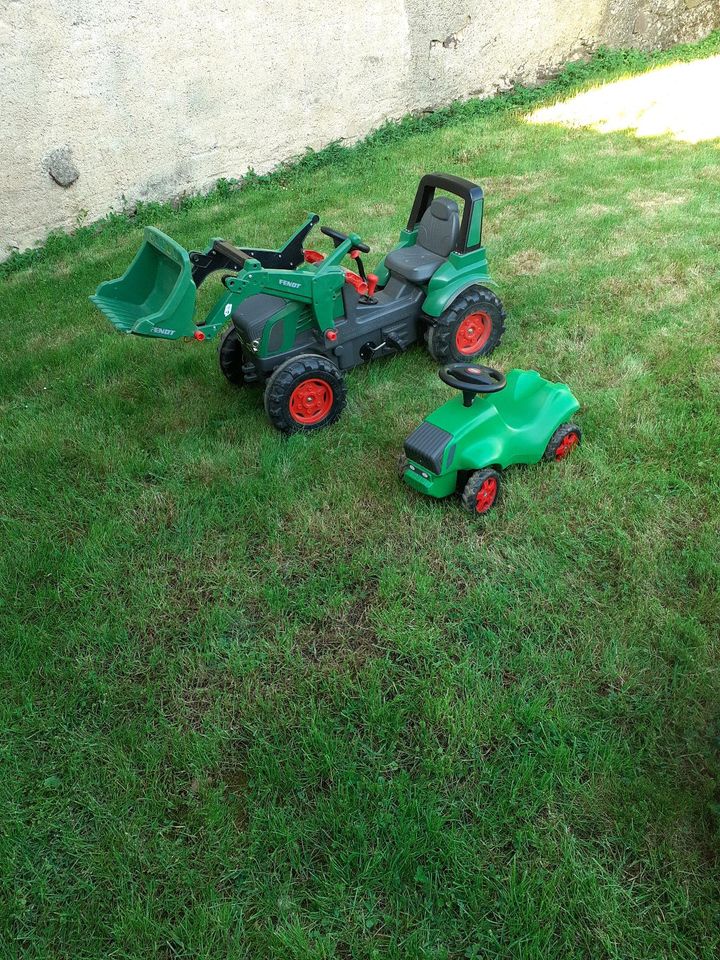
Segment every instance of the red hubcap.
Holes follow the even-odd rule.
[[[577,434],[573,432],[570,432],[564,437],[560,443],[556,451],[555,458],[557,460],[563,459],[573,448],[579,442],[579,438]]]
[[[497,480],[492,477],[485,479],[476,495],[476,513],[484,513],[491,507],[495,500],[497,492]]]
[[[329,414],[333,404],[333,391],[330,385],[322,379],[305,379],[293,391],[290,397],[289,406],[290,414],[295,421],[304,425],[311,425],[320,422]]]
[[[455,341],[458,352],[464,355],[474,355],[484,347],[490,336],[492,328],[492,320],[488,313],[481,311],[467,315],[460,324],[456,332]]]

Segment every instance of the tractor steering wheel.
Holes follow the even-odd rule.
[[[439,376],[442,381],[452,387],[462,391],[464,407],[471,406],[475,395],[494,393],[503,389],[506,384],[506,377],[502,372],[490,367],[477,365],[453,364],[442,368],[439,372]]]
[[[349,239],[349,235],[325,226],[321,226],[320,229],[321,233],[331,238],[336,248],[343,242]],[[353,248],[363,253],[370,253],[370,247],[363,243],[358,242]]]

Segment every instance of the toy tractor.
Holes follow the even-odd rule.
[[[567,419],[579,409],[579,403],[565,384],[548,382],[535,371],[510,370],[506,378],[500,371],[484,366],[454,364],[441,369],[439,376],[445,383],[461,392],[429,415],[406,440],[398,464],[399,476],[416,490],[439,499],[461,490],[462,507],[474,515],[483,514],[495,504],[500,493],[501,471],[511,465],[536,463],[542,459],[555,461],[563,459],[581,440],[581,428]]]
[[[285,432],[316,429],[336,421],[347,401],[343,372],[375,358],[392,355],[423,339],[434,359],[443,363],[490,354],[502,338],[505,314],[489,274],[486,253],[482,245],[483,191],[479,186],[453,175],[431,174],[421,178],[406,229],[372,274],[366,272],[360,255],[370,252],[360,237],[323,226],[320,231],[331,239],[335,249],[327,256],[304,247],[304,240],[320,218],[313,213],[280,250],[240,248],[216,238],[204,252],[189,252],[159,230],[148,227],[138,254],[122,278],[102,283],[91,299],[120,332],[165,339],[192,338],[200,341],[213,338],[229,324],[220,341],[219,359],[222,372],[233,385],[265,384],[265,409],[273,425]],[[222,294],[205,320],[194,321],[197,288],[210,273],[224,269]],[[340,266],[346,255],[355,262],[357,273]]]

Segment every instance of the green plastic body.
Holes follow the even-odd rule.
[[[435,474],[422,465],[411,461],[403,479],[416,490],[437,498],[448,496],[457,489],[459,473],[490,467],[504,469],[515,464],[530,464],[540,461],[555,430],[579,409],[579,403],[566,385],[545,380],[537,372],[514,369],[507,374],[506,385],[501,391],[486,395],[478,394],[470,407],[465,407],[460,392],[431,413],[425,420],[452,435],[443,454],[441,473]]]

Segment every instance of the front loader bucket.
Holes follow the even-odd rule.
[[[171,238],[156,228],[146,227],[144,231],[144,241],[134,259],[122,277],[101,283],[91,300],[120,332],[173,339],[192,335],[197,328],[193,322],[196,294],[188,252]]]

